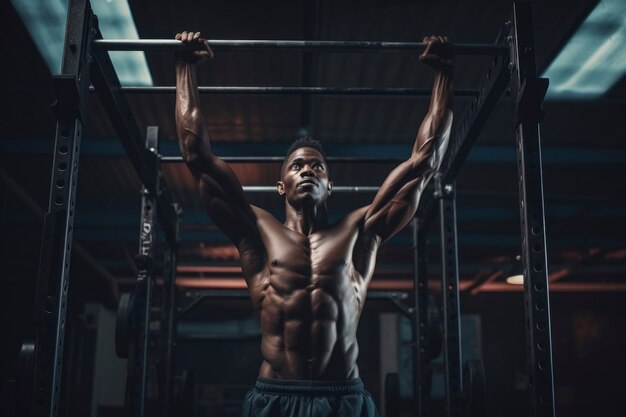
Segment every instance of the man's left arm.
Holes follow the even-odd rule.
[[[439,167],[448,142],[453,116],[452,110],[453,76],[451,48],[445,37],[432,36],[423,39],[428,45],[420,56],[420,60],[435,69],[434,83],[429,110],[420,127],[409,159],[394,169],[386,179],[365,214],[365,231],[374,234],[384,242],[406,226],[415,213],[419,199],[427,180]]]

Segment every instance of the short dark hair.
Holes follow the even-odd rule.
[[[317,140],[310,136],[305,136],[297,139],[291,144],[287,151],[285,158],[287,158],[297,149],[305,147],[312,148],[318,151],[323,157],[325,164],[327,158],[325,152],[321,143]]]
[[[297,139],[290,145],[285,155],[285,159],[281,168],[281,176],[284,172],[285,166],[288,161],[289,156],[295,151],[300,148],[308,147],[316,150],[322,155],[325,164],[328,168],[327,158],[325,152],[321,143],[317,140],[310,136],[305,136]]]

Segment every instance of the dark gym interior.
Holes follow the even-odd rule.
[[[626,31],[626,13],[613,22],[585,29],[620,44],[621,73],[607,90],[596,96],[559,96],[550,89],[541,107],[546,114],[540,121],[555,411],[560,416],[626,416],[626,190],[624,186],[626,90],[624,43]],[[124,416],[127,362],[115,353],[115,325],[120,294],[132,291],[136,283],[142,184],[97,94],[89,94],[82,138],[76,199],[59,416]],[[462,358],[482,361],[485,380],[485,417],[531,416],[523,285],[507,283],[507,277],[522,274],[520,210],[515,133],[516,89],[507,88],[494,106],[455,179]],[[35,334],[33,315],[45,217],[50,196],[56,120],[50,106],[56,97],[49,66],[18,7],[27,0],[2,1],[0,16],[2,31],[0,162],[0,284],[2,415],[15,415],[21,397],[16,383],[21,343]],[[238,416],[244,394],[254,384],[261,361],[259,321],[247,296],[211,297],[212,292],[245,290],[236,249],[206,215],[195,181],[184,164],[162,162],[161,167],[172,200],[182,208],[176,275],[176,303],[181,311],[203,293],[205,297],[179,316],[174,354],[177,416]],[[113,4],[128,3],[140,39],[171,39],[181,30],[200,30],[207,39],[320,40],[419,42],[428,34],[447,35],[452,43],[491,44],[511,17],[512,1],[307,0],[266,2],[243,0],[217,2],[115,0]],[[406,158],[428,105],[428,96],[202,94],[201,99],[214,152],[219,156],[283,156],[291,141],[309,134],[321,141],[330,157]],[[200,86],[305,86],[431,89],[433,73],[418,61],[418,53],[215,50],[215,57],[200,68]],[[360,375],[385,417],[414,415],[412,323],[390,299],[373,297],[365,303],[358,333]],[[537,75],[542,77],[593,12],[619,2],[591,0],[531,1]],[[409,293],[406,303],[412,305],[414,274],[413,230],[410,226],[381,247],[370,290]],[[162,157],[178,157],[173,93],[125,95],[143,138],[148,126],[157,126]],[[335,187],[378,187],[396,163],[329,162]],[[433,218],[426,232],[431,316],[441,317],[442,276],[439,220]],[[457,55],[454,60],[456,90],[478,90],[491,64],[490,56]],[[155,257],[150,351],[158,351],[166,242],[159,229]],[[281,162],[232,162],[232,166],[243,186],[275,186]],[[148,50],[145,57],[153,86],[174,86],[174,54]],[[432,362],[432,385],[427,408],[433,416],[445,415],[444,362],[438,350]],[[331,221],[371,202],[372,192],[337,192],[328,199]],[[160,416],[158,359],[151,358],[148,369],[146,416]],[[283,202],[275,192],[248,192],[248,201],[282,218]],[[575,58],[577,67],[617,65],[594,56],[605,44],[598,44]],[[473,99],[458,95],[454,100],[455,125],[469,108]],[[399,374],[392,406],[385,381],[387,373]],[[99,25],[106,39],[104,18]],[[550,79],[552,89],[560,80]]]

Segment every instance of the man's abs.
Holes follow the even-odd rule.
[[[261,310],[262,346],[263,362],[259,376],[272,379],[301,379],[305,380],[316,379],[346,379],[358,377],[356,362],[358,351],[356,332],[359,310],[354,296],[344,293],[340,303],[332,296],[321,288],[307,288],[295,291],[288,295],[279,295],[273,289],[269,288],[264,298]]]
[[[288,229],[273,218],[259,213],[261,219],[258,225],[263,243],[266,262],[264,271],[249,280],[251,297],[260,314],[262,333],[262,354],[265,359],[259,376],[276,379],[344,379],[358,376],[356,361],[358,354],[356,335],[357,326],[373,265],[369,260],[375,256],[376,246],[362,245],[358,239],[360,213],[353,215],[334,225],[306,236]],[[368,267],[360,268],[352,262],[355,249],[360,253],[359,259]]]

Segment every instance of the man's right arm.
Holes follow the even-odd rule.
[[[205,40],[201,39],[199,33],[185,32],[177,35],[176,39],[191,43],[200,43],[204,45],[203,50],[177,54],[176,71],[176,124],[179,146],[183,157],[199,186],[200,192],[209,216],[214,222],[232,241],[239,248],[240,252],[259,247],[261,241],[256,222],[256,217],[246,199],[237,177],[228,165],[213,154],[209,142],[207,125],[200,108],[197,84],[197,64],[213,55]]]

